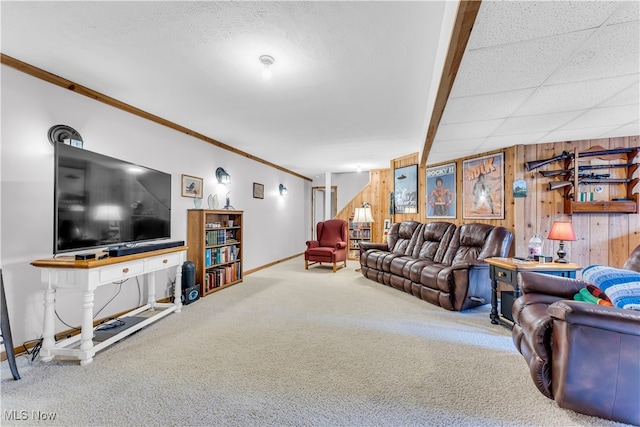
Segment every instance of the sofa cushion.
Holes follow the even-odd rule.
[[[640,272],[600,265],[592,265],[587,267],[583,271],[583,280],[601,289],[609,298],[614,306],[619,308],[635,310],[640,310]]]

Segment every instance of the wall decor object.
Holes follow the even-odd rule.
[[[513,197],[516,198],[522,198],[526,197],[527,193],[527,184],[525,180],[520,179],[513,182]]]
[[[463,219],[504,219],[504,152],[463,161],[462,169],[463,213]]]
[[[456,163],[443,165],[426,169],[426,174],[427,218],[456,218],[457,214],[457,206],[456,199],[457,195],[456,186]]]
[[[409,214],[418,212],[418,165],[414,164],[396,169],[394,171],[394,207],[395,214]]]
[[[203,197],[203,179],[198,177],[182,174],[181,189],[181,193],[182,197],[201,198]]]
[[[253,198],[264,199],[264,185],[259,183],[254,182],[253,185]]]

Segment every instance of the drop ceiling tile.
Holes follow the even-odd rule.
[[[485,151],[489,151],[515,145],[521,145],[532,144],[549,133],[547,132],[532,132],[530,133],[513,135],[493,136],[487,138],[484,144],[480,147],[478,152]]]
[[[541,132],[548,132],[554,130],[572,120],[585,113],[587,110],[576,111],[518,117],[511,117],[505,120],[504,123],[490,136],[513,135]]]
[[[601,138],[605,135],[608,135],[620,126],[604,126],[602,127],[597,127],[577,129],[566,129],[554,131],[549,133],[535,142],[538,144],[543,143],[548,143],[562,141],[574,141]]]
[[[636,122],[622,126],[611,131],[603,134],[598,137],[602,138],[609,138],[631,136],[640,135],[640,121],[636,121]]]
[[[567,56],[579,46],[592,34],[594,30],[588,30],[546,38],[474,50],[468,50],[465,54],[450,96],[458,97],[494,93],[540,86],[557,68],[563,64]]]
[[[592,108],[608,99],[611,95],[619,92],[633,84],[637,81],[638,75],[627,76],[608,78],[555,85],[545,86],[538,88],[525,104],[516,111],[514,115],[519,116],[532,115],[586,109]]]
[[[631,105],[640,105],[640,83],[636,83],[610,98],[603,103],[598,105],[598,107],[610,106]]]
[[[435,139],[439,141],[452,140],[457,140],[490,136],[489,135],[504,121],[502,119],[484,121],[448,124],[443,124],[438,127]]]
[[[435,141],[434,145],[431,152],[436,153],[447,153],[461,151],[472,151],[483,144],[487,138],[468,138],[466,139],[443,141]]]
[[[564,125],[561,129],[572,129],[585,128],[596,125],[599,126],[621,126],[636,121],[640,115],[640,105],[635,105],[619,106],[596,108],[588,111],[584,114],[572,121]]]
[[[430,153],[426,162],[427,166],[439,163],[442,163],[454,160],[455,159],[467,157],[473,155],[475,151],[469,150],[465,151],[460,151],[445,153]]]
[[[550,84],[565,83],[580,80],[589,80],[611,76],[618,76],[636,73],[640,70],[640,21],[635,21],[623,23],[616,25],[607,26],[595,32],[571,57],[568,62],[555,72],[544,84]]]
[[[640,15],[640,2],[636,1],[620,1],[616,10],[607,22],[607,25],[610,25],[634,20],[638,20]]]
[[[482,3],[477,21],[478,25],[474,26],[468,48],[472,49],[545,37],[598,27],[608,19],[620,6],[617,2],[589,1],[488,1]],[[627,15],[632,14],[627,9]]]
[[[508,117],[516,109],[533,93],[534,89],[525,89],[521,90],[476,96],[457,98],[450,98],[447,103],[441,122],[441,124],[457,123],[502,118]]]

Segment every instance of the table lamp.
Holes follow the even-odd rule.
[[[559,221],[555,221],[552,226],[547,238],[550,240],[560,240],[559,247],[557,254],[559,258],[554,261],[560,263],[568,263],[568,260],[565,259],[566,252],[564,250],[564,241],[577,241],[571,222]]]

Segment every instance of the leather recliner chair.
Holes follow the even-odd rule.
[[[515,324],[512,333],[514,343],[529,365],[531,377],[540,392],[557,403],[561,407],[585,414],[627,423],[640,425],[640,312],[572,300],[573,296],[587,285],[584,281],[529,272],[521,272],[518,279],[522,294],[514,303],[512,311]],[[640,246],[638,246],[624,265],[624,269],[640,271]]]

